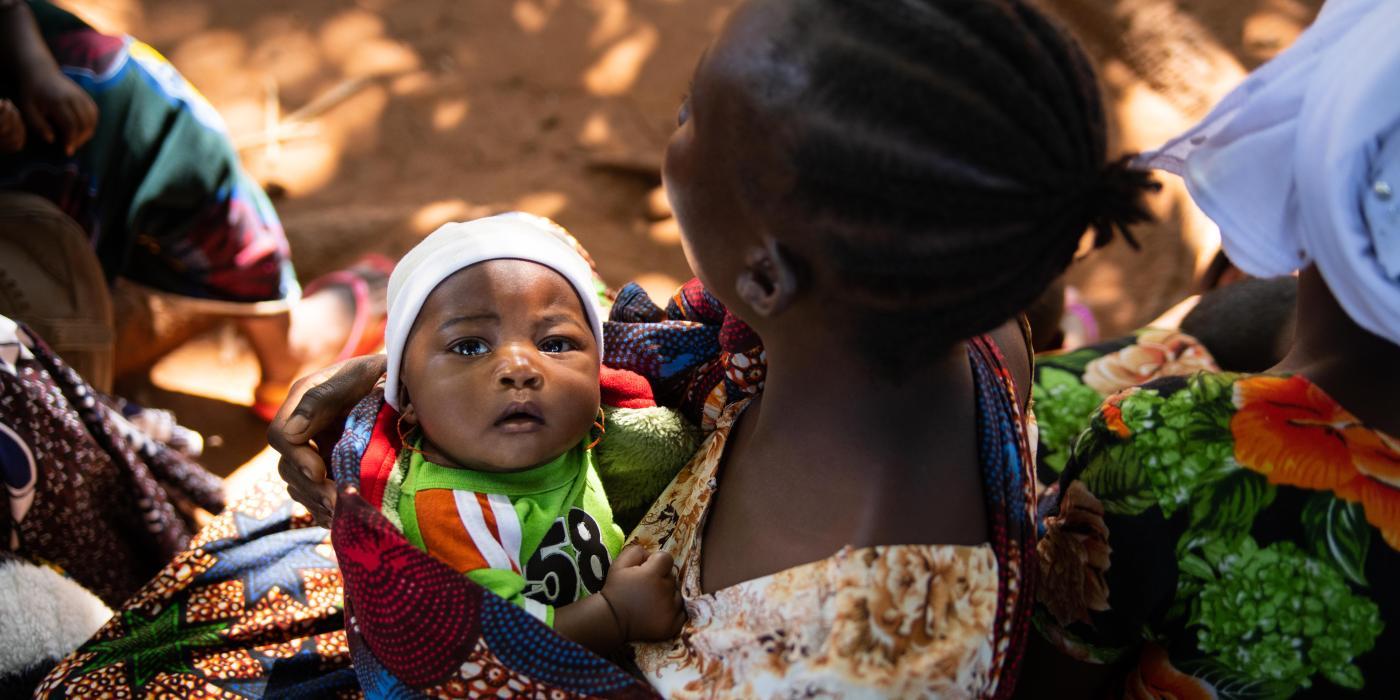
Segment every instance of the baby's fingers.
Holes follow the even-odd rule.
[[[651,554],[642,565],[643,570],[649,574],[664,578],[669,578],[673,575],[674,562],[673,557],[667,552],[661,550]]]
[[[626,568],[634,567],[642,564],[648,560],[648,553],[646,549],[640,545],[632,544],[625,547],[619,554],[613,563],[613,567]]]

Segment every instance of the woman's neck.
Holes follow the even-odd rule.
[[[975,391],[968,355],[961,343],[929,356],[918,371],[891,378],[873,370],[869,361],[845,343],[828,338],[778,338],[770,333],[764,337],[769,366],[764,395],[753,403],[730,435],[706,527],[702,582],[708,591],[829,556],[840,548],[898,544],[978,545],[988,541],[987,524],[977,446]]]
[[[961,342],[930,355],[917,369],[891,377],[882,373],[847,343],[803,341],[788,344],[780,341],[767,343],[768,371],[761,406],[750,427],[751,442],[763,455],[782,458],[779,462],[801,465],[805,474],[828,465],[839,470],[859,463],[863,478],[907,478],[909,471],[928,472],[929,457],[949,440],[945,432],[955,432],[974,421],[973,381],[966,349]]]
[[[1400,347],[1362,328],[1353,321],[1340,306],[1315,267],[1300,272],[1295,340],[1287,356],[1271,371],[1299,374],[1318,385],[1349,411],[1374,428],[1391,435],[1400,435],[1400,411],[1395,410],[1395,396],[1400,393]]]

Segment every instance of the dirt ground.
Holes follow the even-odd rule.
[[[164,53],[222,114],[248,168],[275,196],[303,282],[348,263],[368,251],[396,256],[444,221],[516,208],[552,217],[571,230],[591,251],[609,282],[633,280],[662,295],[689,276],[674,228],[656,194],[659,161],[694,62],[720,26],[734,0],[295,0],[71,0],[63,3],[106,31],[131,33]],[[1315,14],[1319,0],[1045,0],[1079,34],[1100,65],[1118,150],[1138,150],[1156,145],[1200,116],[1250,69],[1290,43]],[[1140,236],[1145,248],[1136,253],[1119,244],[1076,265],[1070,275],[1109,332],[1129,331],[1190,293],[1218,244],[1218,235],[1171,182],[1155,204],[1163,222]],[[185,421],[215,437],[207,461],[223,474],[248,461],[269,465],[258,425],[243,413],[257,370],[234,333],[216,329],[157,364],[150,381],[126,381],[119,387],[141,400],[175,407]]]

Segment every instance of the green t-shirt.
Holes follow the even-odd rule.
[[[493,592],[525,608],[547,624],[553,625],[555,607],[567,605],[601,589],[611,561],[621,549],[624,534],[615,523],[591,453],[581,444],[547,464],[517,472],[497,473],[442,466],[425,460],[419,452],[413,450],[397,505],[406,539]]]

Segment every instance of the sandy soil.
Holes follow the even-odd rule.
[[[614,282],[637,280],[654,293],[665,293],[688,276],[673,223],[663,219],[656,169],[694,62],[722,22],[734,0],[389,0],[268,2],[249,0],[70,0],[67,4],[105,30],[132,33],[167,55],[222,113],[250,171],[275,194],[303,281],[343,265],[369,250],[396,256],[444,221],[516,207],[551,217],[568,227],[592,251],[605,277]],[[1079,33],[1100,64],[1119,150],[1151,147],[1186,126],[1254,66],[1290,42],[1320,6],[1319,0],[1046,0]],[[1171,182],[1156,204],[1164,222],[1141,234],[1145,250],[1135,253],[1120,245],[1076,265],[1071,275],[1110,333],[1131,329],[1187,295],[1218,244],[1215,230],[1184,201],[1180,188]],[[256,369],[235,334],[215,330],[156,366],[153,385],[138,381],[122,385],[138,399],[174,405],[190,423],[218,437],[209,461],[222,472],[246,461],[261,449],[260,429],[236,407],[248,400]],[[200,402],[212,400],[227,410],[212,412]]]

